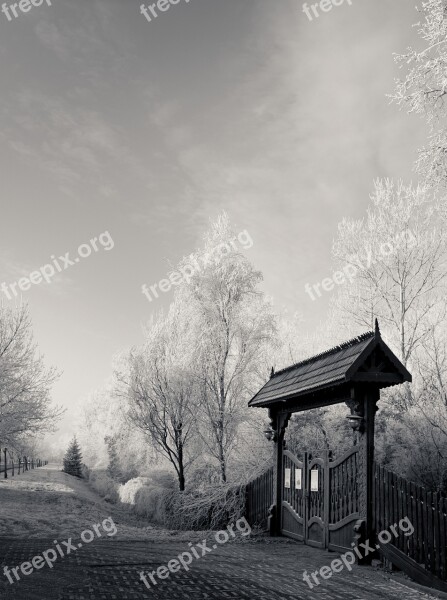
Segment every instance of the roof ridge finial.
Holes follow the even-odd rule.
[[[275,370],[273,366],[272,365],[271,371],[270,378],[273,378],[275,374]]]
[[[375,320],[375,336],[376,338],[380,338],[381,337],[379,325],[377,317]]]

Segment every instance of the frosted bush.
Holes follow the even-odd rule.
[[[161,524],[165,524],[166,520],[166,511],[169,500],[176,486],[176,481],[174,476],[168,471],[159,470],[150,472],[147,477],[139,477],[132,479],[125,484],[120,486],[118,492],[120,502],[129,506],[139,515],[149,519],[153,522]]]
[[[119,497],[119,501],[125,504],[129,504],[134,506],[136,503],[136,493],[144,487],[149,485],[151,479],[143,477],[137,477],[130,480],[126,483],[119,486],[118,493]]]
[[[110,502],[116,503],[119,499],[118,492],[118,484],[112,479],[107,475],[105,471],[89,471],[89,483],[94,490],[98,492],[101,497]]]

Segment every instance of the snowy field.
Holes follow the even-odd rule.
[[[140,517],[131,513],[127,508],[105,502],[86,482],[61,472],[61,465],[53,464],[4,480],[0,479],[0,504],[1,508],[0,537],[39,538],[60,537],[69,537],[77,534],[108,517],[112,518],[117,527],[118,532],[114,539],[140,540],[172,537],[190,539],[192,533],[167,531],[152,526]]]

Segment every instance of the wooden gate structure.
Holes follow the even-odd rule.
[[[364,334],[332,349],[275,373],[273,369],[270,379],[250,401],[248,406],[269,409],[270,427],[266,434],[274,441],[273,502],[270,510],[269,527],[271,535],[288,535],[320,548],[339,549],[350,548],[352,542],[361,543],[374,538],[373,505],[374,461],[374,423],[381,389],[411,381],[411,375],[381,338],[377,319],[375,331]],[[356,434],[355,446],[349,453],[332,462],[328,456],[299,459],[285,449],[285,434],[290,417],[294,413],[345,402],[351,413],[346,417]],[[297,486],[297,478],[301,475],[301,489]]]
[[[288,450],[284,450],[283,461],[284,476],[280,520],[281,534],[304,542],[314,547],[336,551],[350,550],[355,537],[354,527],[359,519],[357,477],[357,460],[359,448],[355,446],[344,455],[336,460],[331,460],[331,453],[325,450],[320,457],[314,457],[306,451],[301,461]]]

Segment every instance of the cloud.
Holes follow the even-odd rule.
[[[24,277],[28,278],[31,272],[39,270],[42,265],[33,264],[16,261],[10,257],[8,251],[4,250],[0,256],[0,270],[2,277],[0,284],[4,282],[8,285],[18,282],[20,278]],[[49,284],[44,281],[37,285],[32,285],[29,291],[35,290],[36,288],[52,295],[57,296],[66,296],[70,293],[72,293],[75,286],[75,280],[63,273],[56,273]],[[22,292],[17,289],[18,295],[16,298],[12,293],[12,301],[22,298],[26,301],[29,292]],[[0,302],[5,301],[6,297],[4,293],[0,293]],[[48,257],[47,263],[51,264],[51,259]],[[67,288],[71,288],[69,293]]]
[[[120,129],[110,124],[105,116],[93,110],[77,106],[71,101],[61,98],[56,98],[28,90],[19,94],[14,105],[10,104],[8,108],[9,117],[5,135],[12,150],[28,159],[32,158],[37,165],[51,173],[63,182],[76,182],[87,176],[94,178],[108,165],[120,162],[132,168],[133,163],[137,170],[139,161],[135,161],[130,150],[123,141],[124,135]]]
[[[71,39],[62,33],[58,28],[54,22],[47,22],[42,20],[37,23],[35,27],[35,33],[42,44],[47,48],[55,52],[60,59],[65,60],[70,57],[70,53]]]

